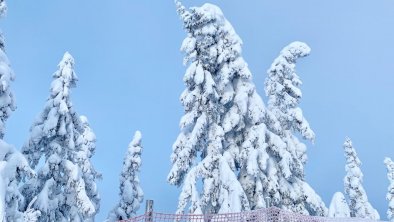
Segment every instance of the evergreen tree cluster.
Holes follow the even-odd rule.
[[[305,180],[304,169],[307,159],[307,148],[299,137],[314,143],[315,135],[299,106],[302,95],[300,87],[302,83],[295,69],[297,60],[309,56],[311,49],[306,43],[296,41],[283,48],[268,70],[265,85],[265,90],[268,101],[266,106],[255,88],[250,70],[242,57],[242,41],[218,7],[209,3],[188,9],[179,1],[175,0],[177,10],[187,34],[180,49],[185,53],[184,64],[188,66],[183,79],[186,87],[180,98],[185,113],[180,122],[181,131],[173,146],[173,152],[171,156],[172,166],[167,180],[171,184],[182,187],[177,212],[182,214],[186,211],[193,214],[234,212],[252,210],[272,206],[303,214],[334,217],[355,217],[379,220],[380,216],[370,203],[362,185],[363,177],[360,167],[361,163],[349,138],[344,145],[346,161],[344,187],[346,197],[340,192],[336,192],[328,210],[319,196]],[[386,199],[390,201],[388,217],[393,221],[393,186],[391,182]],[[388,178],[392,183],[394,167],[390,159],[386,159],[385,163],[388,169]]]
[[[242,41],[218,7],[211,4],[186,9],[180,2],[176,1],[177,9],[188,35],[183,42],[181,49],[185,54],[184,63],[189,65],[184,76],[186,88],[180,99],[185,111],[180,123],[181,132],[173,146],[172,161],[172,168],[168,176],[169,183],[182,187],[177,213],[182,213],[188,205],[190,213],[220,213],[241,211],[266,207],[266,199],[275,206],[295,212],[310,215],[327,215],[327,209],[321,199],[306,182],[304,176],[304,166],[306,162],[306,147],[294,134],[299,134],[312,142],[315,136],[298,105],[302,96],[300,88],[301,82],[295,70],[295,65],[298,58],[305,57],[310,53],[310,49],[305,43],[295,42],[284,48],[269,70],[266,82],[266,93],[268,97],[268,108],[257,92],[248,66],[242,57]],[[203,184],[202,189],[197,188],[200,180]]]
[[[307,162],[307,147],[304,141],[314,142],[315,134],[305,117],[300,106],[302,81],[297,73],[296,66],[298,59],[309,56],[311,49],[306,43],[295,41],[283,48],[268,70],[264,85],[267,101],[267,106],[256,90],[251,71],[242,56],[242,41],[219,7],[209,4],[188,9],[177,0],[175,4],[187,35],[180,48],[185,53],[184,64],[188,66],[183,78],[185,89],[179,98],[185,111],[179,123],[180,132],[172,147],[171,161],[172,165],[167,179],[170,184],[181,187],[176,214],[211,214],[247,211],[273,206],[300,214],[333,217],[354,217],[380,220],[380,215],[372,206],[362,185],[363,179],[361,164],[351,140],[347,138],[343,146],[346,160],[344,184],[344,192],[335,193],[328,209],[320,197],[306,181],[304,169]],[[16,108],[13,94],[10,87],[15,77],[6,54],[3,36],[0,36],[0,221],[40,221],[80,221],[93,222],[100,209],[100,195],[96,182],[103,177],[94,167],[91,160],[96,150],[96,137],[86,116],[78,115],[71,101],[71,90],[76,87],[78,79],[75,70],[75,60],[67,51],[58,65],[50,86],[50,93],[43,110],[30,128],[30,135],[20,151],[4,141],[5,123]],[[119,201],[109,213],[106,222],[125,220],[134,216],[144,198],[144,193],[138,176],[142,162],[142,133],[137,131],[128,147],[120,176]],[[389,183],[387,198],[389,205],[387,213],[389,220],[394,222],[394,162],[389,158],[385,158]],[[0,0],[0,16],[4,15],[7,9],[5,1]]]
[[[75,110],[71,101],[71,89],[75,87],[78,79],[74,68],[75,60],[67,51],[58,65],[58,69],[53,75],[53,80],[50,86],[50,94],[41,113],[31,126],[29,138],[20,151],[4,141],[5,123],[16,107],[13,94],[10,88],[11,84],[14,79],[14,73],[5,52],[3,36],[0,35],[0,189],[0,221],[32,222],[63,221],[93,221],[100,208],[100,197],[97,186],[97,180],[102,177],[100,173],[96,171],[91,161],[96,149],[96,137],[90,125],[86,116],[80,116]],[[116,221],[134,216],[144,198],[137,174],[141,165],[141,133],[137,132],[126,156],[120,182],[120,201],[117,208],[108,216],[108,221]],[[4,15],[7,9],[5,1],[0,0],[0,16]]]

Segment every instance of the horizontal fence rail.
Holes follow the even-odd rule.
[[[312,216],[308,216],[294,213],[274,207],[270,207],[252,211],[248,211],[237,213],[215,214],[202,215],[184,214],[168,214],[152,212],[147,212],[146,214],[131,218],[127,220],[123,220],[122,222],[377,222],[374,220],[369,219],[353,218],[333,218]]]

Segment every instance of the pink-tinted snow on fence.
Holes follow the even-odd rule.
[[[121,221],[123,222],[377,222],[369,219],[351,218],[332,218],[311,216],[307,216],[294,213],[274,207],[252,211],[236,213],[219,214],[205,215],[198,215],[186,214],[182,215],[157,213],[153,212],[149,214],[142,215],[126,220]]]

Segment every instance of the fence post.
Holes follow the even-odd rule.
[[[145,214],[146,216],[145,221],[148,222],[153,222],[153,204],[154,204],[153,200],[146,200],[146,207]]]
[[[271,206],[271,202],[269,197],[265,197],[266,204],[266,208],[270,208]]]

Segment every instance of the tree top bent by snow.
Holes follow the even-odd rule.
[[[280,53],[282,56],[291,61],[294,62],[296,59],[304,57],[309,55],[311,51],[311,49],[306,43],[298,41],[296,41],[289,44],[289,45],[282,49],[282,50]]]
[[[238,42],[242,43],[241,39],[237,35],[232,27],[232,25],[228,22],[220,8],[214,4],[206,3],[199,7],[191,7],[189,12],[185,7],[179,0],[175,0],[177,11],[184,23],[184,27],[187,29],[196,29],[195,25],[203,29],[197,29],[198,34],[209,35],[214,35],[218,30],[213,29],[208,27],[202,28],[204,26],[208,24],[212,24],[217,27],[222,27],[223,30],[230,33],[231,37],[238,41]]]
[[[219,25],[224,23],[225,22],[225,18],[223,13],[219,7],[215,5],[209,3],[205,3],[205,4],[199,7],[190,7],[191,11],[192,11],[200,16],[201,21],[214,21],[218,22]],[[179,0],[175,0],[176,8],[177,8],[177,12],[184,21],[185,23],[185,19],[189,18],[191,15],[189,11],[186,8]]]
[[[200,7],[192,7],[191,9],[196,12],[199,15],[203,17],[201,19],[204,21],[214,21],[218,23],[218,25],[223,25],[226,20],[222,11],[218,6],[209,3],[205,3]]]
[[[268,108],[273,111],[281,123],[285,130],[290,130],[297,131],[306,139],[313,143],[315,139],[315,134],[309,125],[308,121],[304,118],[302,110],[299,107],[300,100],[302,97],[302,93],[300,87],[302,82],[296,71],[296,63],[298,58],[302,58],[308,56],[311,50],[309,46],[305,43],[297,41],[291,43],[282,49],[278,57],[274,61],[268,71],[268,76],[265,83],[265,90],[268,97]]]

